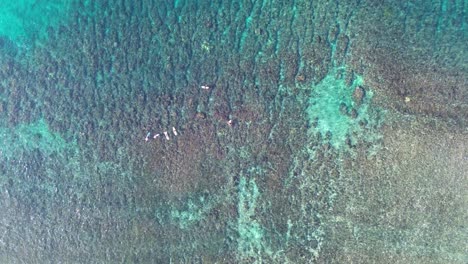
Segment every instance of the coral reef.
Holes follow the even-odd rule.
[[[0,8],[0,65],[0,263],[10,263],[424,263],[464,263],[463,235],[467,232],[462,223],[466,219],[467,147],[466,5],[459,1],[285,1],[186,1],[79,0],[73,1],[19,1],[9,7],[18,9],[23,17]]]

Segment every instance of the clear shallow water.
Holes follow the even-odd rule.
[[[0,217],[0,261],[6,263],[406,263],[465,263],[464,249],[467,177],[467,102],[466,3],[462,1],[424,1],[375,3],[371,1],[307,2],[148,1],[92,2],[8,1],[0,5]]]

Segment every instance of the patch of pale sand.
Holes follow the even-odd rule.
[[[436,120],[397,115],[383,129],[383,148],[375,157],[367,158],[363,155],[345,163],[342,169],[342,193],[338,198],[326,224],[327,228],[327,241],[320,260],[334,260],[338,263],[466,263],[466,258],[468,230],[466,225],[468,218],[468,132],[462,129],[454,130],[445,124]]]

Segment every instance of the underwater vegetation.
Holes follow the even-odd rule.
[[[466,2],[462,1],[249,1],[105,1],[23,1],[0,2],[0,263],[370,263],[465,263],[466,212],[468,119]]]

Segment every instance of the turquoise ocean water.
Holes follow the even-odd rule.
[[[240,1],[80,0],[5,0],[0,3],[0,263],[466,263],[468,191],[468,2],[464,0],[373,1],[369,0],[321,1],[244,0]]]

